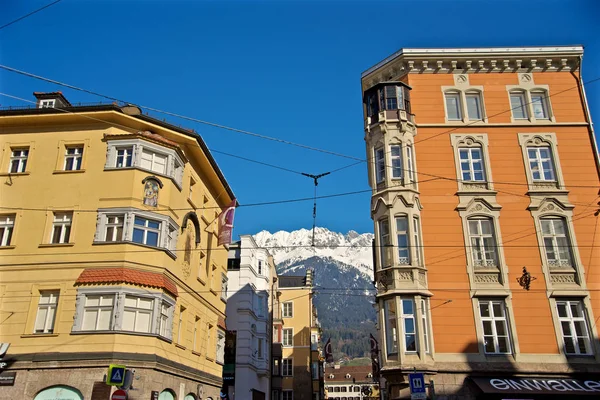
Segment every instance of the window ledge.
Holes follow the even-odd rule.
[[[0,176],[4,177],[5,176],[11,177],[16,176],[23,176],[30,175],[31,173],[30,171],[26,171],[24,172],[12,173],[8,172],[4,172],[0,173]]]
[[[201,353],[197,351],[193,350],[191,351],[193,355],[200,356],[201,356]]]
[[[74,246],[74,243],[55,243],[57,244],[51,243],[44,243],[46,244],[41,244],[37,247],[40,248],[61,247],[70,247]]]
[[[175,343],[175,345],[176,347],[181,349],[184,350],[186,349],[186,347],[178,343]]]
[[[13,245],[9,245],[7,246],[0,246],[0,250],[4,250],[13,249],[17,246]]]
[[[54,169],[53,174],[68,174],[83,173],[87,170],[84,169],[79,169],[81,170],[55,170]]]
[[[215,359],[211,357],[207,356],[206,355],[206,360],[213,362],[215,361]]]
[[[19,337],[22,338],[30,338],[49,337],[57,337],[60,335],[57,333],[35,333],[33,334],[24,334]]]
[[[155,333],[149,333],[128,331],[118,330],[82,330],[80,331],[73,331],[69,334],[74,335],[78,335],[101,334],[111,334],[116,335],[120,334],[123,335],[138,336],[153,337],[167,342],[172,344],[172,340]]]
[[[94,241],[91,245],[106,245],[125,244],[139,246],[164,252],[175,261],[177,259],[177,255],[171,250],[160,247],[148,245],[131,241]]]

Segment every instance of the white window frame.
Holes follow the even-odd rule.
[[[11,148],[11,156],[9,161],[8,174],[25,173],[27,170],[27,164],[30,150],[29,147],[23,147],[21,148]],[[16,171],[13,171],[13,166],[16,162],[17,168],[16,166]]]
[[[528,146],[526,149],[528,166],[533,182],[555,182],[557,181],[553,157],[553,152],[551,146]],[[546,171],[543,167],[544,161],[550,164],[550,176],[546,177]],[[534,163],[540,178],[535,178],[534,173],[534,169],[533,165]],[[543,157],[541,153],[543,149],[548,153],[548,157]],[[531,152],[535,152],[535,156],[531,158]]]
[[[125,214],[111,214],[106,216],[106,222],[104,232],[104,241],[109,242],[119,242],[123,241],[124,234],[124,230]],[[120,236],[119,233],[119,227],[120,229]]]
[[[289,357],[291,358],[282,358],[281,363],[282,376],[284,377],[288,376],[289,377],[293,376],[293,358]],[[288,374],[286,373],[288,368],[289,368],[290,373]],[[287,366],[286,368],[286,364],[290,364]]]
[[[123,323],[126,318],[125,313],[128,312],[133,313],[133,330],[122,329],[123,331],[145,333],[150,333],[152,328],[152,324],[154,307],[154,298],[150,298],[131,294],[126,294],[124,299],[123,310]],[[147,330],[138,330],[137,327],[138,318],[140,314],[149,315]],[[150,300],[150,308],[146,308],[140,307],[140,302],[144,300]],[[136,305],[134,306],[128,306],[124,303],[129,299],[135,299]]]
[[[50,244],[65,244],[70,243],[70,239],[72,232],[73,212],[70,211],[66,212],[54,212],[51,232],[50,239]],[[58,229],[58,237],[56,242],[55,237]]]
[[[45,290],[41,291],[38,303],[36,318],[34,328],[34,334],[50,334],[54,333],[54,329],[56,318],[56,314],[58,302],[60,295],[60,290]],[[39,323],[41,323],[41,329],[38,329]],[[41,311],[45,312],[42,317]],[[43,317],[43,321],[39,320]]]
[[[508,312],[508,308],[504,299],[478,299],[478,310],[481,327],[481,338],[484,351],[485,354],[512,354],[513,345],[512,340]],[[504,352],[500,351],[499,341],[499,337],[506,337],[507,351]],[[491,339],[493,341],[494,351],[487,351],[485,345],[486,337]],[[487,303],[490,312],[490,316],[483,316],[481,306]],[[494,305],[500,305],[504,315],[499,316],[495,316]],[[503,324],[506,335],[498,335],[497,322]],[[486,334],[484,322],[490,322],[491,332]]]
[[[408,144],[404,147],[406,147],[406,151],[407,167],[408,167],[406,176],[407,176],[410,183],[412,183],[416,181],[415,177],[416,175],[413,144]]]
[[[559,329],[563,343],[563,351],[567,356],[586,355],[593,355],[590,325],[588,324],[587,311],[583,299],[556,299],[556,314],[558,317]],[[574,351],[569,353],[567,350],[567,341],[570,341]],[[578,333],[576,327],[576,323],[586,331],[582,334]],[[577,341],[581,339],[586,350],[582,352]],[[573,305],[579,312],[580,316],[573,316]],[[565,307],[563,310],[567,312],[563,316],[559,310],[561,305]],[[566,334],[564,324],[569,327],[569,335]]]
[[[551,216],[545,216],[539,218],[542,240],[544,247],[544,254],[549,268],[570,268],[574,267],[574,256],[573,248],[571,244],[569,225],[565,217]],[[565,260],[561,254],[559,242],[560,237],[565,239],[567,249],[566,254],[567,258]],[[557,233],[556,222],[561,222],[564,234]],[[547,230],[544,229],[545,222],[549,222],[550,232],[546,233]],[[548,254],[550,250],[555,255],[555,259],[551,259]],[[551,250],[546,243],[546,239],[550,239],[551,243]]]
[[[117,146],[115,150],[116,154],[115,155],[115,159],[114,168],[120,169],[125,168],[129,168],[133,167],[133,163],[134,149],[133,145],[129,146]],[[121,161],[121,164],[118,162]]]
[[[393,257],[389,258],[387,251],[391,244],[391,238],[390,227],[388,218],[383,218],[378,221],[379,240],[380,252],[380,265],[382,269],[389,267],[393,265]]]
[[[386,178],[386,164],[385,147],[374,148],[374,152],[376,183],[379,184],[385,182]]]
[[[511,121],[515,123],[534,123],[538,122],[543,123],[556,122],[552,109],[548,85],[536,85],[534,82],[534,74],[524,73],[517,73],[520,85],[506,85],[509,98],[509,103],[511,110]],[[515,118],[514,108],[519,108],[513,106],[512,96],[520,96],[523,103],[522,107],[525,113],[525,118]],[[538,102],[533,99],[537,97],[541,99],[541,105],[544,112],[544,116],[538,118],[535,114],[536,105]]]
[[[134,216],[134,222],[132,238],[132,242],[149,246],[155,247],[159,247],[161,240],[161,221],[143,217],[141,216]],[[149,244],[148,234],[156,234],[156,244]],[[142,234],[142,241],[140,242],[135,240],[135,235],[136,231],[141,232]],[[136,223],[136,220],[143,221],[143,225]],[[155,224],[157,225],[156,229],[149,224]]]
[[[63,168],[64,171],[78,171],[82,169],[83,156],[84,150],[84,145],[70,145],[65,148]],[[69,160],[72,163],[69,166]]]
[[[487,181],[486,178],[486,170],[484,160],[483,149],[480,147],[458,147],[459,158],[461,179],[464,183],[465,182],[483,183]],[[480,170],[476,170],[474,164],[478,162],[481,166],[481,170],[482,179],[476,179],[476,173]],[[476,158],[473,154],[474,150],[479,152],[479,158]],[[462,167],[464,163],[468,164],[468,168],[466,170]],[[470,179],[465,179],[465,173],[469,174]],[[466,154],[467,158],[462,158],[463,154]]]
[[[413,244],[414,252],[413,250],[414,258],[414,265],[419,266],[423,266],[423,253],[421,231],[421,225],[420,218],[416,215],[412,217],[413,225]]]
[[[471,252],[472,263],[475,268],[499,268],[498,241],[495,232],[495,219],[490,217],[475,217],[477,216],[467,218],[467,222],[469,241]],[[482,221],[490,224],[490,229],[491,233],[487,234],[483,232],[483,225]],[[471,228],[472,222],[477,223],[477,232],[473,232]],[[492,241],[492,248],[491,251],[485,241]],[[488,253],[492,253],[490,258]]]
[[[292,318],[293,316],[293,302],[289,301],[290,302],[283,302],[282,305],[282,318]],[[286,308],[286,307],[288,307],[287,311]]]
[[[402,152],[402,144],[395,144],[390,146],[391,170],[392,170],[391,179],[396,180],[401,180],[404,176],[403,172],[404,170]],[[394,154],[396,150],[398,154]]]
[[[398,334],[398,311],[396,303],[395,298],[390,298],[392,299],[385,300],[384,305],[385,333],[386,345],[386,353],[388,357],[392,355],[396,355],[399,351]],[[394,305],[395,313],[393,319],[390,313],[390,304]]]
[[[546,90],[540,89],[534,89],[530,91],[531,100],[532,116],[537,120],[551,120],[549,109],[548,94]],[[543,114],[540,118],[536,114],[536,106],[538,103],[541,107],[542,112],[543,110]],[[539,97],[539,101],[535,100]]]
[[[407,215],[399,215],[394,218],[395,222],[396,244],[397,248],[398,262],[399,265],[410,265],[412,260],[411,257],[411,247],[410,228],[410,224],[409,219]],[[400,246],[400,238],[405,236],[406,245]],[[403,220],[406,227],[404,230],[400,230],[399,223]],[[405,252],[406,256],[400,255]]]
[[[223,273],[221,273],[221,291],[220,295],[221,299],[225,300],[227,299],[228,281],[227,275]]]
[[[226,334],[221,328],[217,329],[216,351],[216,360],[217,362],[222,364],[224,363],[225,343]]]
[[[155,173],[162,175],[167,175],[167,170],[168,166],[169,158],[168,154],[152,150],[153,149],[144,148],[141,152],[140,168],[144,169],[150,172]],[[151,166],[147,167],[143,166],[143,162],[149,162]],[[150,159],[145,158],[146,154],[150,156]],[[161,163],[157,162],[161,159]]]
[[[479,194],[483,191],[493,190],[493,181],[489,154],[488,149],[488,138],[486,134],[476,133],[471,134],[451,134],[451,142],[454,149],[455,163],[457,181],[459,194],[465,195],[469,192],[475,192]],[[472,153],[472,149],[477,149],[480,151],[483,176],[483,180],[475,180]],[[469,170],[472,180],[465,180],[463,174],[463,161],[468,161],[469,165]],[[467,151],[469,158],[468,160],[461,159],[461,153]]]
[[[3,215],[0,215],[0,247],[6,247],[11,245],[12,240],[14,233],[15,222],[16,216],[15,214],[7,214]]]
[[[84,301],[82,313],[81,330],[91,332],[95,331],[99,331],[114,330],[114,312],[116,300],[116,293],[109,293],[107,294],[89,294],[84,297],[83,301]],[[93,329],[85,329],[83,325],[85,320],[85,316],[86,312],[90,312],[95,310],[97,313]],[[110,309],[109,325],[107,329],[98,329],[99,321],[100,321],[101,311],[105,311]],[[87,302],[90,297],[98,297],[99,306],[88,306]],[[102,300],[106,298],[106,299],[110,298],[112,301],[110,305],[102,305]]]
[[[39,99],[39,104],[38,108],[53,108],[55,107],[56,101],[55,99],[41,99],[40,101]]]
[[[519,133],[518,138],[522,151],[524,165],[526,172],[526,176],[529,187],[529,191],[535,191],[561,193],[566,194],[566,189],[562,173],[558,148],[558,143],[555,133]],[[549,150],[553,177],[555,179],[534,179],[529,156],[529,151],[537,148],[545,148]],[[536,150],[536,155],[540,152]],[[535,162],[538,163],[537,156]]]
[[[427,300],[422,297],[420,301],[421,307],[421,319],[423,334],[423,339],[425,347],[425,353],[430,355],[431,351],[430,344],[429,321],[429,315],[428,311]]]
[[[282,331],[282,343],[283,347],[293,347],[294,345],[294,329],[292,328],[283,328]],[[286,332],[290,332],[291,334],[290,338],[290,342],[286,342]]]
[[[530,115],[527,98],[527,91],[522,89],[513,90],[509,91],[509,95],[511,114],[513,120],[518,121],[530,120]],[[523,116],[516,117],[515,110],[519,108],[523,110]],[[520,99],[520,105],[516,106],[513,103],[513,97]]]
[[[419,350],[419,345],[417,323],[417,319],[416,306],[414,298],[401,298],[400,300],[401,308],[400,306],[401,313],[402,327],[403,341],[402,346],[404,353],[409,354],[416,354]],[[414,345],[414,350],[408,350],[407,341],[409,337],[412,337]],[[406,313],[404,307],[405,303],[410,303],[412,308],[412,313]],[[412,321],[413,327],[413,332],[407,332],[407,321]]]
[[[471,90],[465,92],[465,108],[468,120],[471,121],[482,121],[484,118],[482,102],[483,103],[482,93],[478,91]],[[470,98],[475,98],[476,100],[477,112],[479,115],[475,117],[470,116],[469,101]]]
[[[169,327],[170,323],[172,323],[172,317],[174,306],[173,304],[169,304],[168,302],[162,301],[159,305],[159,309],[160,315],[158,320],[158,324],[157,333],[160,336],[170,338],[171,334]]]
[[[446,120],[450,122],[463,122],[463,114],[461,96],[461,92],[457,90],[450,90],[444,92],[444,101],[446,113]],[[454,110],[457,114],[456,118],[450,118],[450,108],[448,102],[449,98],[453,98],[456,103],[456,109]]]

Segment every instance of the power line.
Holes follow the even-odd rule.
[[[29,13],[10,22],[4,25],[0,26],[0,30],[1,30],[11,25],[24,19],[41,11],[51,6],[60,2],[62,0],[57,0],[52,3],[48,4]]]

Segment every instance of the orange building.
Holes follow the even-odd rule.
[[[383,391],[389,399],[410,398],[408,372],[424,371],[430,398],[434,389],[437,399],[574,398],[581,395],[600,397],[600,345],[597,338],[600,313],[600,237],[598,215],[600,165],[581,75],[582,46],[561,47],[428,49],[403,49],[362,73],[362,82],[369,181],[373,191],[371,209],[376,235],[376,279]]]

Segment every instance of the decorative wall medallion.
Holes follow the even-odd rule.
[[[460,83],[466,83],[467,81],[467,76],[465,75],[458,75],[457,80]]]
[[[530,74],[522,74],[521,77],[521,81],[524,82],[531,82],[532,78]]]

